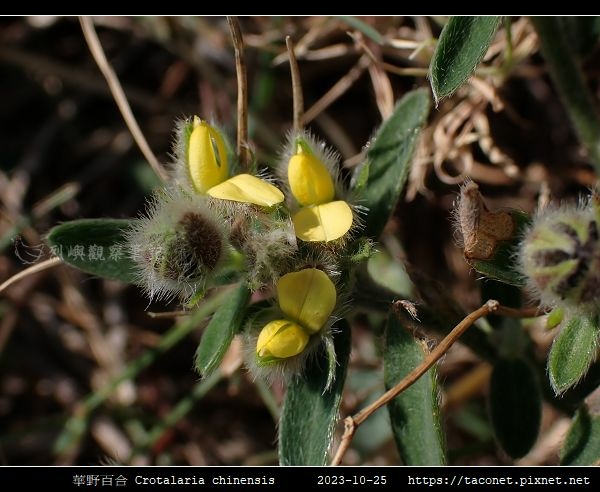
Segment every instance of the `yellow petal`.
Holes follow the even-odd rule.
[[[227,157],[224,142],[219,132],[205,122],[196,118],[194,121],[194,128],[189,138],[188,147],[188,170],[191,181],[194,188],[198,193],[205,194],[207,190],[224,181],[228,176],[228,170]],[[218,154],[218,161],[215,152],[215,146]]]
[[[283,193],[277,188],[271,184],[255,176],[247,174],[239,174],[218,185],[211,188],[207,192],[211,197],[222,199],[255,204],[259,206],[270,207],[283,201],[284,197]]]
[[[284,314],[300,324],[311,334],[318,332],[327,321],[336,305],[337,299],[335,286],[328,276],[323,271],[313,268],[308,268],[303,270],[287,274],[281,277],[277,284],[277,293],[279,305]]]
[[[298,152],[290,159],[288,167],[288,180],[292,193],[298,202],[302,205],[316,205],[329,202],[334,198],[335,192],[332,178],[326,166],[318,159],[313,155],[304,150],[299,146]]]
[[[295,230],[296,236],[302,240],[311,242],[322,241],[326,242],[340,238],[350,230],[353,220],[352,210],[345,201],[337,201],[311,207],[305,207],[299,210],[292,218]]]
[[[271,357],[280,358],[288,358],[297,355],[303,351],[309,341],[309,337],[300,326],[287,320],[274,320],[267,324],[260,332],[257,342],[257,355],[261,358],[267,358]]]

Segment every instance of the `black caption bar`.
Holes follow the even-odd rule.
[[[479,492],[483,486],[490,491],[517,490],[525,492],[530,490],[559,491],[567,490],[576,491],[600,490],[600,467],[319,467],[87,467],[7,467],[0,467],[0,482],[3,490],[10,491],[32,487],[36,490],[43,490],[117,492],[135,490],[141,492],[158,490],[187,491],[228,491],[232,490],[259,491],[287,491],[299,489],[303,491],[392,490],[414,491],[459,490]]]

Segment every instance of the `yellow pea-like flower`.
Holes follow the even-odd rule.
[[[229,178],[229,170],[225,143],[219,131],[198,117],[194,117],[193,128],[188,140],[187,157],[188,174],[192,185],[195,191],[200,194],[207,194],[215,198],[252,204],[264,207],[271,207],[284,201],[284,195],[280,190],[271,184],[255,176],[248,174],[240,174]]]
[[[345,200],[335,200],[335,185],[330,170],[316,154],[312,152],[311,145],[316,145],[308,135],[306,140],[302,137],[298,137],[295,142],[296,152],[289,160],[287,170],[288,183],[293,196],[301,207],[292,217],[296,235],[300,239],[307,242],[330,242],[341,238],[351,230],[354,219],[352,209]],[[327,154],[323,154],[323,158],[330,158]]]
[[[257,343],[257,356],[263,359],[272,358],[282,359],[292,357],[301,353],[305,348],[309,340],[309,336],[305,332],[299,325],[287,320],[282,319],[272,321],[265,326],[260,332]]]
[[[288,166],[288,179],[291,191],[294,196],[299,203],[304,206],[311,205],[316,205],[332,201],[335,195],[335,192],[333,180],[327,168],[316,156],[311,153],[300,144],[297,145],[297,153],[291,157]]]
[[[190,179],[195,190],[199,193],[204,194],[212,187],[219,184],[227,179],[229,170],[228,169],[227,156],[225,146],[222,138],[219,132],[205,122],[195,117],[193,123],[193,129],[190,135],[188,146],[188,168]],[[215,146],[217,151],[215,154]]]
[[[345,235],[351,228],[353,221],[353,214],[349,205],[344,201],[334,201],[325,204],[302,208],[292,216],[292,219],[297,237],[304,241],[311,242],[328,242],[339,238]]]
[[[279,306],[284,315],[285,319],[272,321],[263,327],[257,340],[256,351],[259,361],[267,363],[273,358],[282,359],[296,356],[303,352],[312,336],[321,331],[330,317],[337,302],[336,288],[325,272],[315,268],[308,268],[295,272],[289,273],[281,277],[276,286]]]
[[[250,174],[239,174],[209,189],[207,193],[212,197],[217,198],[246,203],[250,203],[261,206],[268,207],[281,203],[284,199],[284,195],[279,189],[267,182]]]
[[[336,288],[325,272],[311,267],[297,272],[288,273],[280,278],[277,284],[277,295],[280,308],[287,317],[301,325],[310,335],[316,333],[324,326],[334,309],[337,301]]]

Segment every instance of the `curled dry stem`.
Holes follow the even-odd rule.
[[[458,339],[469,328],[479,319],[497,311],[501,308],[497,300],[488,300],[485,304],[465,317],[431,352],[419,365],[397,384],[372,403],[354,415],[348,417],[344,420],[345,428],[343,437],[332,461],[333,466],[340,464],[359,426],[376,411],[388,403],[413,384],[435,364],[449,349]]]

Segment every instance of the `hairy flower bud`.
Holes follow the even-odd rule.
[[[598,220],[593,207],[588,202],[577,207],[565,206],[551,209],[540,214],[533,223],[520,247],[520,256],[523,274],[528,278],[532,288],[546,305],[565,305],[572,308],[589,310],[600,303],[600,244]]]
[[[198,197],[191,197],[176,195],[166,195],[154,200],[147,217],[141,219],[129,234],[128,245],[132,258],[138,266],[140,284],[145,287],[151,297],[159,298],[180,295],[190,297],[203,287],[207,278],[219,267],[228,246],[220,222]]]

